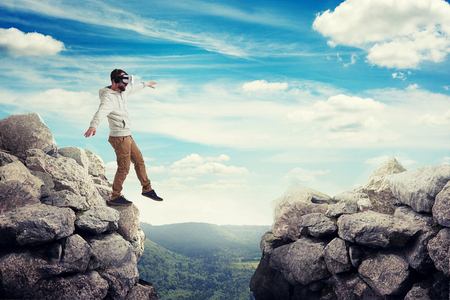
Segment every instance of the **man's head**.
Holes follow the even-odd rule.
[[[123,75],[127,75],[127,73],[123,70],[119,69],[115,69],[111,72],[110,76],[112,84],[111,88],[114,90],[126,91],[125,90],[125,89],[128,83],[124,83],[123,80]]]

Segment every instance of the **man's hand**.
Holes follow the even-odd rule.
[[[155,89],[154,84],[155,86],[156,82],[151,81],[153,82],[149,82],[149,87]]]
[[[84,135],[87,138],[91,136],[92,135],[93,137],[96,133],[96,128],[94,127],[89,127],[89,128]]]

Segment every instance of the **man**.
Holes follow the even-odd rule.
[[[90,126],[84,135],[86,138],[96,134],[96,128],[103,119],[107,116],[110,129],[110,135],[108,140],[114,149],[116,155],[118,167],[114,179],[112,189],[112,193],[109,204],[112,205],[130,205],[133,203],[127,200],[121,193],[125,179],[130,169],[130,162],[133,162],[137,176],[141,183],[142,187],[142,195],[157,201],[162,201],[163,199],[157,196],[154,190],[152,189],[150,180],[148,179],[143,157],[132,137],[130,127],[131,123],[126,104],[126,97],[147,87],[154,88],[155,82],[141,83],[134,84],[134,77],[120,69],[116,69],[111,72],[111,85],[99,90],[100,104],[98,109],[91,121]]]

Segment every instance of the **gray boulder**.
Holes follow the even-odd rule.
[[[89,260],[89,256],[82,259],[74,259],[69,262],[70,257],[81,257],[80,253],[76,253],[77,249],[66,250],[68,258],[61,261],[57,259],[50,262],[43,258],[47,253],[42,248],[38,248],[38,252],[34,252],[26,250],[22,250],[6,254],[0,257],[0,295],[6,299],[56,299],[54,298],[46,298],[35,296],[40,294],[41,289],[48,291],[42,283],[51,278],[63,278],[74,271],[82,269],[77,263],[81,263],[86,268],[86,260]],[[79,251],[84,254],[84,246]],[[63,296],[61,299],[72,299]],[[75,246],[71,240],[69,243]],[[57,243],[52,245],[61,245]],[[63,277],[58,276],[63,274]],[[65,246],[70,248],[72,246]]]
[[[337,226],[330,219],[326,217],[321,213],[312,213],[303,216],[300,218],[298,227],[300,228],[300,234],[308,234],[318,238],[333,234],[337,232]],[[295,240],[299,238],[297,237]]]
[[[45,186],[50,190],[54,190],[55,185],[53,181],[52,176],[49,174],[44,172],[34,171],[31,170],[30,172],[35,176],[40,179],[41,179]]]
[[[419,227],[420,229],[414,238],[410,241],[405,250],[405,254],[411,267],[422,273],[426,273],[430,269],[434,267],[433,262],[429,255],[427,245],[430,239],[436,236],[436,232],[432,229],[433,221],[433,217],[430,215],[418,213],[411,209],[410,207],[403,206],[395,209],[394,217],[398,218],[415,225]]]
[[[139,283],[135,285],[127,295],[125,299],[126,300],[140,300],[144,299],[151,300],[158,300],[159,298],[156,289],[154,285],[143,280],[139,280]]]
[[[302,238],[295,242],[274,249],[270,259],[270,267],[280,271],[288,282],[293,285],[297,283],[304,285],[306,285],[312,282],[323,279],[330,276],[324,257],[324,249],[326,244],[322,242],[315,242],[308,238]]]
[[[95,187],[96,187],[98,192],[105,202],[109,202],[111,198],[112,192],[112,184],[105,185],[103,184],[95,184]],[[94,182],[95,183],[95,178],[93,178]]]
[[[61,239],[70,235],[74,232],[75,228],[74,224],[75,218],[75,214],[70,208],[60,208],[43,204],[38,204],[19,208],[0,215],[0,245],[34,245]]]
[[[26,158],[26,151],[30,149],[39,149],[50,155],[56,152],[57,148],[56,140],[55,142],[52,132],[37,113],[32,113],[28,114],[24,114],[12,115],[6,118],[0,120],[0,147],[7,150],[12,154],[20,158]]]
[[[116,230],[119,228],[119,223],[120,213],[112,208],[105,206],[96,206],[83,213],[75,222],[76,227],[81,230],[89,232],[95,234],[99,234],[105,232],[105,231]]]
[[[353,214],[357,212],[358,208],[357,202],[354,201],[345,200],[338,202],[339,203],[329,205],[327,212],[326,211],[325,216],[330,217],[338,217],[343,214]]]
[[[139,209],[133,204],[129,206],[112,206],[112,208],[120,213],[120,218],[118,222],[118,232],[124,239],[128,241],[132,241],[138,235],[138,231],[140,227],[140,220],[139,222],[140,213]]]
[[[319,204],[299,202],[293,203],[286,202],[280,205],[279,205],[276,211],[275,219],[272,228],[273,235],[278,238],[289,238],[293,240],[297,239],[300,234],[299,220],[301,216],[306,215],[312,213],[325,213],[328,208],[328,204]]]
[[[393,157],[391,157],[383,163],[373,172],[370,175],[363,185],[353,190],[343,192],[334,196],[333,199],[337,200],[341,202],[344,201],[356,203],[357,207],[361,212],[368,209],[387,214],[393,214],[395,209],[393,203],[396,199],[390,189],[388,178],[391,174],[398,174],[407,170]]]
[[[405,250],[405,255],[411,267],[416,270],[420,272],[425,274],[435,266],[429,254],[428,245],[429,241],[436,236],[436,232],[431,229],[428,230],[421,230],[410,244]]]
[[[139,277],[136,258],[134,250],[129,242],[125,241],[119,234],[115,233],[104,236],[106,237],[94,237],[88,241],[93,251],[93,253],[89,268],[99,270],[101,276],[108,282],[109,286],[108,294],[115,299],[123,299],[134,285],[138,282]]]
[[[260,247],[263,258],[267,260],[270,259],[270,255],[272,254],[273,250],[273,243],[278,239],[276,239],[271,231],[267,231],[262,237],[260,243]]]
[[[310,213],[318,212],[325,213],[328,207],[328,204],[316,204],[312,202],[312,200],[325,202],[329,200],[330,196],[298,184],[292,184],[282,196],[273,202],[275,206],[274,213],[274,222],[272,226],[272,231],[275,237],[287,237],[295,240],[299,234],[298,219],[303,215]]]
[[[373,207],[369,197],[366,193],[363,192],[362,187],[360,187],[354,190],[342,192],[333,196],[333,200],[350,202],[353,202],[357,204],[357,208],[361,211],[369,209],[373,209]]]
[[[410,273],[408,261],[404,257],[394,254],[389,254],[377,253],[375,256],[365,259],[361,264],[358,269],[361,278],[375,291],[379,294],[384,296],[401,294],[407,291],[409,287],[409,283]]]
[[[352,245],[350,245],[348,249],[349,258],[352,265],[353,266],[356,268],[358,268],[360,264],[361,260],[364,255],[364,253],[362,249],[358,246],[354,244]]]
[[[108,283],[95,271],[89,271],[85,273],[79,273],[72,276],[62,277],[54,277],[40,281],[36,284],[34,296],[28,299],[56,300],[64,299],[83,300],[96,300],[105,298],[108,290]]]
[[[347,288],[353,292],[353,294],[357,296],[356,300],[357,299],[362,299],[366,300],[375,299],[377,298],[375,294],[371,288],[367,285],[367,283],[358,276],[356,276],[350,280],[346,281]],[[341,298],[345,300],[347,299],[343,298]]]
[[[103,160],[99,155],[95,154],[91,151],[89,149],[85,149],[85,152],[87,157],[89,161],[89,166],[88,170],[89,174],[95,177],[104,177],[106,171],[106,167]]]
[[[392,193],[389,183],[388,179],[388,175],[401,173],[407,170],[393,157],[391,157],[383,163],[373,172],[370,175],[362,187],[363,192],[369,196],[372,206],[377,210],[382,213],[393,214],[395,210],[393,203],[396,199]]]
[[[6,165],[0,168],[0,180],[3,182],[7,182],[12,180],[16,180],[20,182],[24,188],[26,190],[37,199],[41,199],[41,187],[45,183],[40,179],[31,174],[31,173],[23,163],[19,161],[17,161]]]
[[[335,274],[349,271],[351,269],[352,265],[349,258],[348,248],[345,241],[339,238],[335,238],[325,247],[324,252],[325,261],[328,269],[332,274]]]
[[[435,202],[433,206],[432,211],[433,216],[437,223],[441,225],[446,227],[450,227],[450,180],[437,195],[435,199]]]
[[[58,153],[62,155],[63,156],[74,159],[75,161],[87,171],[89,170],[89,165],[90,161],[89,160],[84,149],[79,148],[79,147],[78,147],[69,146],[58,149]]]
[[[419,227],[389,215],[381,214],[376,212],[366,211],[366,212],[349,215],[342,215],[338,220],[337,224],[339,228],[338,233],[341,238],[347,241],[375,248],[403,247],[420,229]]]
[[[351,273],[339,273],[341,274],[336,274],[322,281],[332,286],[334,293],[329,293],[327,298],[320,298],[320,300],[324,299],[328,299],[357,300],[361,299],[368,300],[377,299],[376,295],[373,291],[357,274]],[[308,298],[299,298],[302,299],[310,299]]]
[[[416,226],[426,229],[430,229],[433,224],[434,223],[433,218],[430,214],[418,213],[411,208],[406,206],[403,206],[399,207],[395,210],[394,217],[405,221],[415,225]]]
[[[254,294],[255,299],[262,300],[277,300],[290,299],[290,291],[291,287],[284,277],[281,272],[275,270],[269,266],[269,261],[265,259],[261,259],[260,263],[252,276],[249,283],[250,291]]]
[[[38,256],[28,251],[25,251],[21,253],[9,253],[0,257],[0,293],[7,299],[32,299],[32,297],[36,283],[43,277],[42,270],[43,266],[47,265],[47,262]]]
[[[87,271],[88,266],[92,252],[92,250],[88,243],[78,234],[74,234],[66,238],[61,260],[59,264],[61,265],[62,270],[66,273],[80,272],[82,273]]]
[[[5,150],[0,150],[0,166],[4,166],[10,163],[15,162],[20,160],[15,156],[9,154],[5,152],[3,151]]]
[[[88,210],[89,207],[86,201],[86,198],[76,194],[68,190],[62,190],[53,193],[51,197],[42,201],[45,204],[61,207],[68,207],[76,211]]]
[[[310,188],[301,185],[296,183],[294,183],[289,187],[283,195],[274,201],[277,206],[281,205],[287,202],[292,204],[293,203],[301,202],[306,203],[312,203],[315,201],[320,201],[324,203],[331,199],[331,197],[325,194]]]
[[[135,252],[137,262],[138,261],[139,261],[144,251],[145,247],[145,242],[146,238],[145,234],[141,228],[139,228],[135,237],[130,242]]]
[[[20,181],[16,180],[12,180],[7,182],[0,182],[0,214],[17,209],[17,208],[38,204],[40,203],[39,199],[30,193],[29,189],[25,188]]]
[[[429,255],[433,261],[436,268],[437,269],[443,272],[446,276],[450,276],[449,263],[449,257],[448,253],[450,245],[450,228],[444,228],[439,231],[437,235],[429,241],[427,246]]]
[[[405,300],[430,300],[433,298],[430,298],[429,294],[429,290],[421,287],[419,286],[413,286],[413,287],[406,295],[404,299]]]
[[[48,173],[52,176],[56,191],[64,190],[68,190],[78,195],[85,197],[89,206],[105,205],[105,201],[98,192],[91,178],[83,167],[79,165],[72,159],[64,157],[55,158],[48,155],[37,149],[27,151],[28,156],[26,160],[27,167],[31,170]]]
[[[443,164],[438,166],[425,166],[397,174],[390,175],[388,179],[391,189],[394,195],[400,202],[413,208],[417,212],[421,212],[430,213],[434,204],[436,195],[442,190],[445,185],[450,179],[450,165]]]

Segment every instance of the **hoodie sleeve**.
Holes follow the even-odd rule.
[[[101,98],[101,102],[97,111],[92,119],[90,123],[90,127],[97,127],[104,118],[112,111],[113,111],[113,105],[111,100],[110,97],[106,96]]]
[[[127,85],[127,87],[125,91],[126,95],[127,96],[139,91],[143,89],[148,86],[148,84],[143,82],[139,82],[141,83],[131,84]]]

